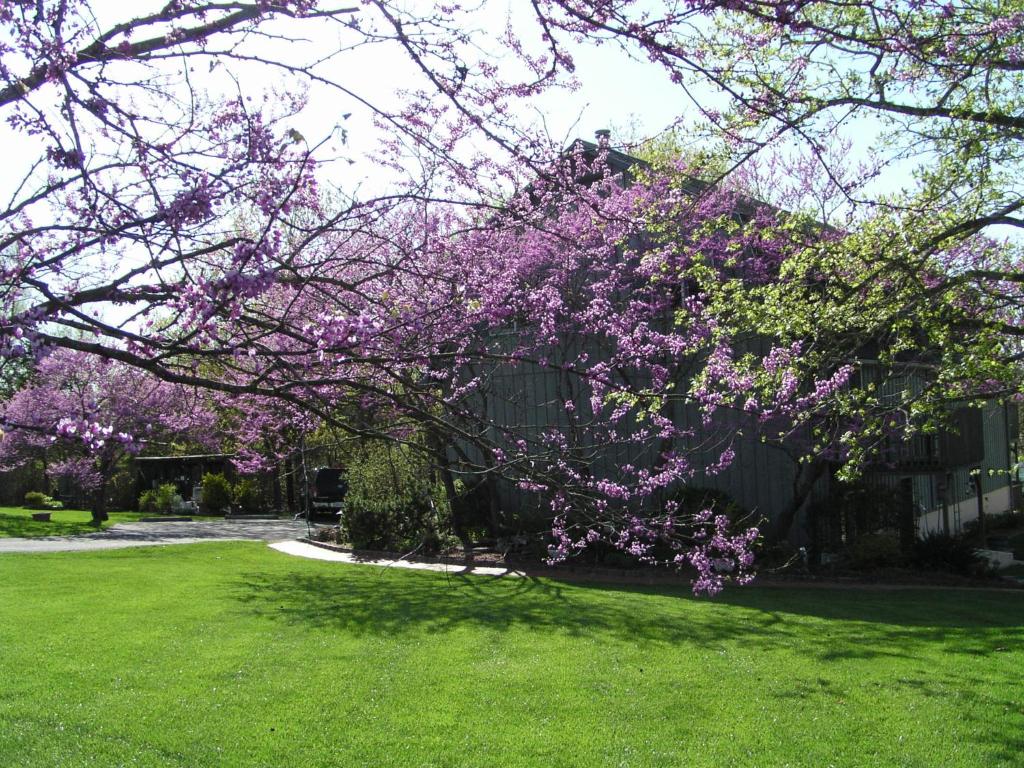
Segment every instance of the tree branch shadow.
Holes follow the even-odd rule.
[[[687,646],[739,641],[763,649],[788,648],[821,662],[888,657],[914,659],[940,645],[945,653],[979,657],[1024,649],[1024,595],[920,590],[894,591],[799,589],[734,589],[716,600],[696,600],[683,587],[563,583],[546,578],[502,578],[452,573],[430,573],[362,566],[315,572],[304,569],[285,574],[260,573],[230,587],[243,610],[282,622],[361,635],[397,635],[421,632],[446,633],[468,625],[500,632],[516,627],[571,636]]]

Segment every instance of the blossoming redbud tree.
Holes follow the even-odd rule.
[[[0,440],[0,465],[7,470],[37,458],[45,459],[48,479],[66,478],[93,496],[93,520],[98,523],[106,519],[106,492],[109,481],[118,470],[122,458],[148,450],[166,449],[173,440],[206,447],[216,446],[215,413],[207,407],[201,394],[193,388],[168,383],[121,363],[74,350],[58,349],[42,358],[29,382],[0,407],[0,423],[4,432]]]

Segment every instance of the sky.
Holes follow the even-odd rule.
[[[345,161],[328,165],[329,182],[348,193],[363,197],[388,191],[388,172],[370,159],[382,135],[369,110],[358,102],[362,97],[387,107],[401,104],[401,90],[422,82],[402,51],[392,42],[359,48],[321,65],[320,71],[353,91],[350,98],[318,85],[312,87],[308,105],[292,124],[311,144],[333,134],[327,154],[336,153]],[[686,107],[660,68],[630,59],[616,45],[573,47],[578,87],[571,91],[560,89],[518,107],[517,119],[542,124],[552,141],[565,146],[577,137],[592,139],[596,129],[627,126],[630,139],[654,135],[673,122]],[[346,42],[339,29],[327,24],[282,20],[276,23],[282,38],[248,41],[250,49],[269,57],[318,56]],[[525,40],[538,42],[538,28],[525,22],[521,12],[529,6],[522,0],[489,0],[484,9],[471,15],[470,46],[493,54],[509,20],[525,33]],[[5,148],[5,161],[0,167],[0,194],[11,195],[44,149],[39,139],[15,132],[0,120],[0,142]],[[89,0],[97,28],[105,30],[129,18],[137,18],[162,9],[168,0]],[[250,95],[272,88],[293,89],[295,81],[255,65],[232,63],[234,73]],[[207,71],[207,63],[198,59],[191,76],[200,87],[231,94],[237,86],[222,69]],[[55,115],[55,107],[36,97],[33,102]],[[347,139],[343,147],[336,127],[344,127]]]
[[[571,92],[559,89],[519,108],[519,115],[523,121],[542,121],[552,139],[567,144],[576,137],[591,139],[597,129],[630,125],[632,137],[653,135],[666,128],[686,107],[660,67],[630,59],[615,45],[598,46],[575,46],[572,50],[577,68],[578,89]],[[314,86],[309,105],[294,125],[311,143],[329,135],[336,124],[346,128],[347,145],[339,149],[354,165],[345,164],[345,171],[361,183],[371,181],[367,175],[380,173],[380,169],[364,159],[376,145],[380,132],[373,124],[370,111],[353,100]],[[406,57],[392,44],[368,46],[337,60],[337,66],[329,65],[321,70],[362,97],[382,104],[397,103],[387,95],[416,84],[418,79]],[[538,40],[538,30],[522,13],[529,5],[522,0],[492,0],[472,15],[474,27],[470,35],[472,44],[491,53],[496,48],[495,41],[503,34],[508,17],[528,42]],[[302,38],[298,44],[305,51],[326,51],[336,46],[341,37],[324,24],[310,37],[310,25],[280,23],[288,36]],[[126,3],[121,0],[92,0],[91,5],[101,28],[106,28],[125,18]],[[129,5],[131,14],[136,17],[163,7],[167,0],[136,0]],[[253,67],[249,83],[272,84],[266,72]],[[275,42],[260,42],[260,50],[274,56]],[[246,67],[235,68],[245,76]],[[343,114],[352,115],[342,122]]]
[[[564,147],[576,138],[592,139],[597,129],[613,128],[613,145],[657,135],[681,117],[692,116],[697,112],[659,66],[629,57],[616,43],[577,45],[568,44],[576,65],[576,90],[556,89],[517,106],[518,121],[542,126],[553,142]],[[373,121],[371,110],[359,103],[362,98],[390,108],[401,104],[401,89],[420,87],[424,80],[394,42],[362,46],[321,64],[318,72],[351,90],[351,97],[314,84],[307,107],[291,124],[311,144],[332,136],[322,155],[339,157],[343,161],[330,165],[332,181],[349,192],[361,191],[367,195],[387,191],[388,173],[370,159],[383,134]],[[536,51],[540,41],[539,27],[528,15],[530,5],[524,0],[485,0],[468,17],[470,46],[493,56],[501,47],[498,43],[509,22]],[[351,41],[336,24],[283,20],[274,23],[282,38],[249,40],[249,49],[271,58],[315,57]],[[6,162],[0,170],[0,193],[11,190],[40,149],[0,122],[0,140],[8,149]],[[99,28],[106,29],[128,18],[161,10],[167,0],[89,0]],[[230,66],[250,95],[271,87],[294,88],[294,79],[258,66],[234,62]],[[196,60],[194,82],[215,92],[231,93],[238,86],[221,69],[206,71],[206,62]],[[695,94],[707,105],[721,106],[714,93],[698,89]],[[407,0],[412,9],[431,4],[419,0]],[[867,152],[864,141],[853,152]],[[514,66],[511,55],[501,64]],[[372,18],[362,11],[359,18]]]

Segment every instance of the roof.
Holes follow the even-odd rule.
[[[220,459],[229,459],[234,458],[235,454],[217,453],[211,454],[198,454],[186,455],[164,456],[137,456],[134,460],[138,462],[144,461],[147,462],[157,462],[162,461],[167,462],[189,460]]]
[[[592,160],[601,151],[607,152],[607,161],[610,168],[616,173],[625,172],[635,166],[650,167],[650,164],[643,160],[620,151],[608,146],[602,147],[593,142],[577,139],[573,145],[581,147],[585,155]]]

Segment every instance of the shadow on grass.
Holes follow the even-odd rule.
[[[361,635],[394,635],[449,632],[468,625],[498,632],[520,627],[536,632],[678,645],[745,644],[762,649],[789,649],[821,661],[888,657],[915,658],[926,651],[983,656],[1024,650],[1024,596],[1014,594],[928,591],[734,589],[719,600],[694,600],[684,588],[564,584],[549,579],[466,577],[367,569],[339,568],[336,574],[257,574],[234,587],[234,595],[246,610],[274,620]]]
[[[965,629],[1002,628],[1024,628],[1024,591],[1009,589],[945,589],[853,587],[756,587],[727,589],[720,597],[720,602],[765,611],[801,615],[823,619],[867,622],[909,627],[961,628]]]
[[[962,724],[969,727],[959,729],[960,738],[987,748],[991,756],[999,760],[999,765],[1019,766],[1024,750],[1024,704],[1019,685],[1019,675],[998,676],[991,673],[983,676],[943,673],[934,669],[926,676],[899,679],[899,687],[913,691],[918,697],[951,700],[956,702]],[[1002,690],[1012,691],[1012,699],[996,694],[993,683],[997,683]]]
[[[759,660],[768,669],[793,669],[790,684],[768,688],[781,707],[822,696],[826,702],[845,697],[852,687],[869,695],[877,686],[878,697],[897,707],[921,698],[955,702],[960,717],[956,738],[1004,765],[1014,765],[1024,751],[1024,699],[1019,693],[1019,668],[1024,652],[1024,595],[959,590],[733,589],[717,600],[695,600],[681,587],[564,584],[553,580],[449,576],[363,567],[324,573],[257,574],[233,585],[230,593],[246,611],[274,621],[359,636],[412,639],[470,628],[497,633],[524,629],[541,644],[544,636],[580,637],[597,653],[612,651],[602,642],[669,646],[683,655],[709,649]],[[831,671],[836,663],[850,663],[838,677]]]

